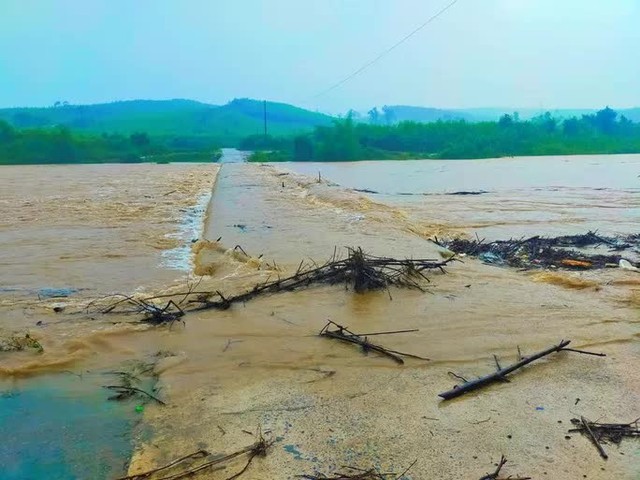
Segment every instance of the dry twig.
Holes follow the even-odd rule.
[[[188,312],[212,309],[224,310],[230,308],[233,304],[246,302],[258,296],[301,289],[320,284],[342,284],[358,293],[374,290],[387,289],[392,286],[416,289],[424,292],[423,282],[429,281],[425,274],[427,270],[437,269],[445,273],[444,267],[457,259],[452,258],[442,261],[431,259],[397,259],[366,254],[361,248],[348,248],[346,258],[340,258],[335,249],[333,256],[323,265],[319,266],[302,261],[293,276],[272,280],[268,279],[245,292],[231,296],[225,296],[221,291],[209,292],[200,292],[193,290],[199,285],[189,286],[188,291],[145,298],[143,299],[121,294],[106,297],[118,299],[100,311],[103,313],[136,313],[145,315],[144,321],[154,324],[171,323],[180,320]],[[182,298],[177,303],[170,299],[165,306],[155,305],[152,301],[168,297]],[[192,308],[180,307],[185,301]],[[92,307],[98,301],[93,301],[88,308]],[[218,299],[211,299],[215,295]]]
[[[230,454],[212,459],[212,455],[203,449],[175,460],[164,466],[141,473],[119,478],[118,480],[140,480],[153,478],[155,480],[177,480],[189,477],[207,471],[214,469],[222,469],[221,465],[233,459],[246,454],[248,458],[247,462],[242,469],[225,480],[233,480],[244,474],[256,456],[265,456],[269,447],[273,444],[273,441],[266,441],[259,429],[257,441],[253,444]],[[181,470],[171,474],[160,477],[156,476],[162,472],[166,473],[169,469],[179,468]],[[195,465],[192,464],[184,465],[188,461],[201,462]],[[207,461],[202,462],[203,459]]]
[[[354,344],[361,346],[364,353],[368,353],[370,351],[375,351],[392,359],[399,364],[404,364],[404,360],[401,358],[402,356],[414,358],[422,360],[428,360],[430,359],[414,355],[388,349],[379,345],[373,344],[368,341],[366,337],[352,332],[345,327],[329,320],[327,324],[323,327],[319,333],[320,336],[331,338]],[[333,330],[330,330],[331,324],[337,328]]]
[[[501,480],[503,479],[499,476],[502,469],[507,462],[507,459],[502,455],[500,460],[495,471],[480,478],[479,480]],[[531,477],[516,477],[510,476],[503,480],[531,480]]]
[[[413,466],[417,463],[417,459],[399,475],[391,472],[386,473],[380,472],[377,468],[361,469],[356,467],[346,466],[341,467],[346,470],[342,472],[336,472],[328,476],[320,473],[314,474],[304,474],[296,476],[307,480],[399,480],[405,476]]]
[[[610,424],[591,422],[582,415],[579,419],[575,418],[570,421],[577,427],[568,431],[571,432],[579,432],[589,437],[589,438],[596,448],[601,457],[606,460],[608,456],[601,443],[607,442],[619,444],[624,437],[640,437],[640,418],[626,424]]]
[[[507,381],[506,376],[530,363],[555,352],[566,351],[599,356],[606,356],[605,354],[565,348],[570,344],[571,340],[562,340],[559,344],[527,357],[523,357],[517,362],[504,368],[500,367],[497,357],[493,356],[496,362],[497,368],[496,372],[471,381],[465,381],[463,384],[456,386],[452,389],[438,395],[445,400],[448,400],[499,381]],[[460,376],[454,374],[456,377],[461,378]]]

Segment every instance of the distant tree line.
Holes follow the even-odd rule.
[[[261,141],[247,142],[246,146],[251,150],[271,151],[270,155],[260,154],[252,159],[257,161],[274,160],[315,161],[346,161],[371,159],[434,158],[450,159],[548,155],[640,153],[640,124],[634,123],[608,107],[593,114],[560,120],[547,113],[526,121],[521,121],[517,113],[512,115],[505,114],[496,122],[470,123],[462,120],[427,123],[403,122],[389,125],[377,111],[369,111],[370,123],[359,123],[350,115],[343,119],[335,120],[331,126],[317,126],[312,134],[284,138],[262,137]]]
[[[64,127],[19,129],[0,119],[0,164],[53,164],[76,163],[101,163],[110,162],[133,163],[149,161],[159,162],[176,161],[212,161],[220,158],[220,151],[212,147],[195,149],[184,148],[175,145],[180,143],[180,138],[162,139],[152,139],[146,132],[136,132],[129,135],[112,134],[92,135],[79,135]]]

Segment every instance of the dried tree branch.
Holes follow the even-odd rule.
[[[414,355],[388,349],[379,345],[373,344],[368,341],[366,337],[352,332],[345,327],[329,320],[327,324],[323,327],[319,333],[320,336],[331,338],[361,346],[364,352],[375,351],[392,359],[399,364],[404,364],[404,360],[401,358],[402,356],[420,359],[421,360],[428,360],[430,359]],[[329,329],[332,324],[337,328],[333,330]]]
[[[499,381],[507,381],[505,376],[541,358],[553,353],[565,350],[584,354],[588,354],[602,356],[606,356],[603,354],[596,354],[579,350],[567,349],[566,346],[570,344],[571,340],[562,340],[559,344],[527,357],[523,357],[520,361],[501,369],[494,355],[498,367],[497,371],[493,373],[474,380],[468,381],[460,385],[456,386],[452,389],[438,395],[445,400],[455,398],[469,392]]]

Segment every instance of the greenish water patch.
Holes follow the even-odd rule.
[[[121,402],[107,401],[110,392],[100,387],[107,381],[104,375],[95,374],[79,376],[68,373],[34,379],[6,381],[0,382],[0,431],[4,433],[0,446],[0,478],[4,480],[52,480],[87,479],[98,480],[117,477],[126,473],[126,467],[132,451],[132,432],[140,417],[135,408],[137,404],[136,400]]]

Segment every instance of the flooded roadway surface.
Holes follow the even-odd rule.
[[[117,231],[113,253],[140,259],[129,264],[98,254],[64,272],[38,267],[74,247],[88,255],[92,242],[50,240],[45,248],[19,258],[20,241],[11,244],[5,261],[23,275],[0,272],[2,283],[15,289],[1,295],[5,331],[33,334],[41,342],[45,352],[8,352],[0,355],[0,370],[5,378],[65,369],[99,371],[135,359],[147,361],[163,351],[163,359],[155,363],[159,393],[168,406],[146,404],[143,419],[152,430],[151,438],[136,437],[131,473],[154,467],[203,447],[213,453],[230,453],[254,441],[246,432],[261,427],[277,440],[265,458],[254,460],[241,479],[289,478],[318,471],[329,474],[342,465],[400,472],[418,459],[404,479],[478,478],[491,471],[502,453],[510,460],[502,473],[540,478],[636,479],[640,466],[640,445],[632,439],[607,447],[611,459],[603,462],[588,440],[574,433],[566,440],[571,418],[581,415],[605,422],[628,422],[640,416],[640,374],[636,367],[640,346],[640,274],[616,269],[579,272],[519,272],[466,259],[447,268],[447,274],[431,273],[427,293],[397,289],[359,295],[338,286],[324,286],[259,298],[228,310],[187,313],[184,325],[157,328],[138,325],[136,316],[86,315],[86,304],[96,296],[117,291],[185,292],[188,277],[163,265],[163,252],[133,238],[142,225],[121,220],[116,210],[95,223],[114,225]],[[195,184],[184,183],[183,209],[197,206],[205,182],[213,193],[200,240],[194,244],[193,271],[198,291],[240,292],[270,278],[294,272],[304,257],[321,263],[343,246],[359,246],[374,254],[401,257],[438,258],[438,250],[427,238],[478,233],[488,238],[541,234],[579,233],[598,228],[602,234],[638,232],[640,156],[563,159],[512,159],[466,162],[366,162],[355,164],[223,165],[213,186],[216,166],[139,166],[141,171],[94,176],[94,186],[147,182],[127,194],[133,204],[153,205],[142,223],[153,232],[178,238],[181,227],[162,196],[191,173]],[[603,358],[561,352],[514,375],[510,384],[497,385],[445,404],[436,395],[457,383],[448,372],[471,378],[491,372],[496,353],[504,365],[516,360],[518,345],[526,355],[558,343],[564,337],[574,346],[607,353]],[[418,333],[376,337],[386,347],[431,358],[427,361],[410,359],[401,367],[389,360],[315,335],[329,318],[359,332],[418,328]],[[84,225],[88,218],[35,214],[28,226],[35,232]],[[89,268],[99,280],[66,299],[36,299],[33,293],[43,286],[79,287]],[[201,478],[226,479],[241,469],[246,460],[240,459]],[[51,173],[44,168],[14,182],[44,184]],[[6,238],[21,234],[13,219],[0,230]],[[76,167],[67,167],[57,182],[72,184]],[[67,311],[54,315],[50,306],[60,301],[68,303]],[[1,199],[11,206],[23,194],[17,190]],[[175,250],[190,242],[183,233],[182,239],[164,247]],[[482,190],[490,193],[476,195],[441,195],[447,193]],[[156,173],[168,167],[172,180]],[[365,194],[351,188],[381,192]],[[92,199],[98,211],[104,205]]]

